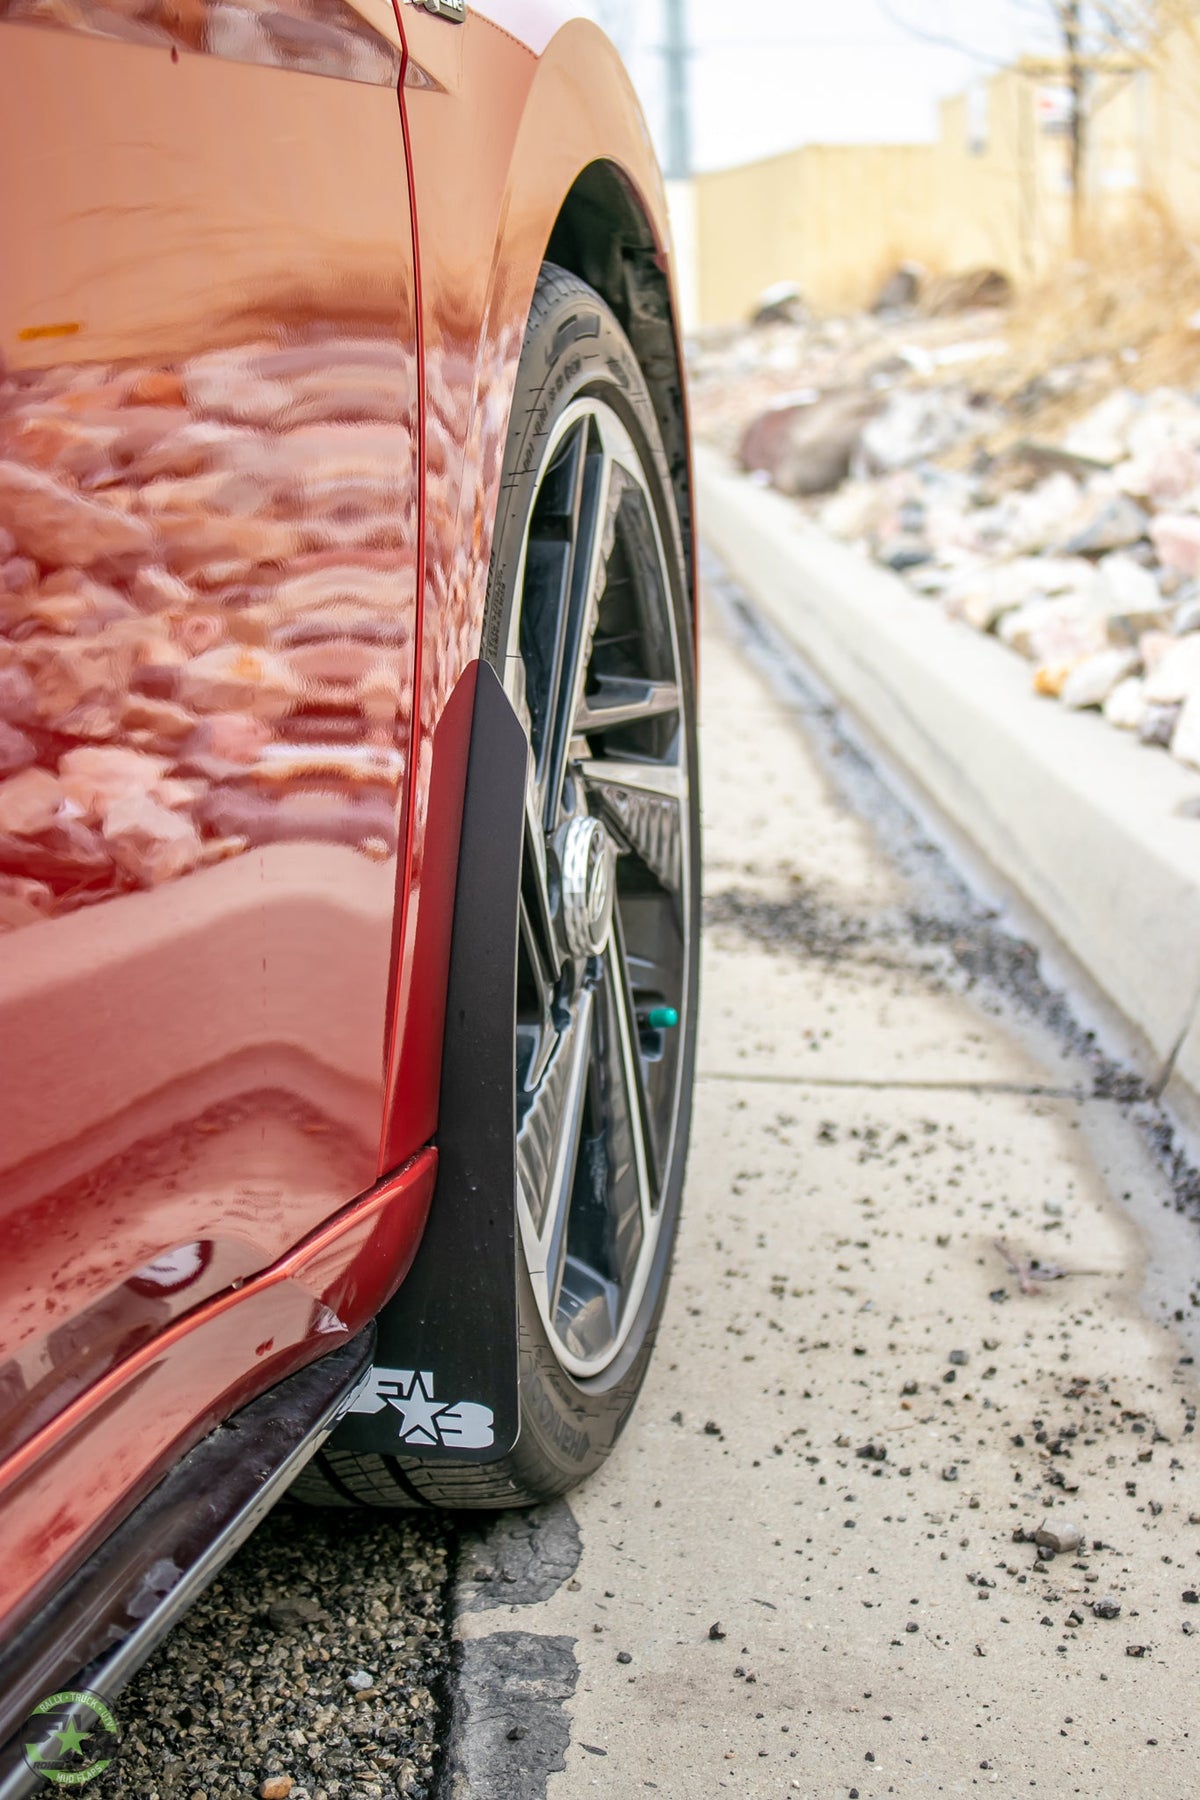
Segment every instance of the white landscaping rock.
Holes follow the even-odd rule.
[[[1176,596],[1176,609],[1172,616],[1171,627],[1173,634],[1180,636],[1200,631],[1200,596],[1189,589],[1184,597]]]
[[[956,579],[946,593],[947,610],[953,615],[964,618],[978,630],[987,631],[1006,614],[1033,603],[1040,603],[1062,594],[1077,596],[1094,582],[1093,571],[1088,563],[1069,559],[1022,557],[1009,562],[978,563]]]
[[[1149,705],[1164,706],[1175,705],[1188,701],[1193,695],[1200,694],[1200,636],[1191,636],[1174,641],[1147,677],[1145,685],[1145,698]]]
[[[952,578],[943,595],[944,606],[951,616],[963,619],[978,631],[988,632],[1003,615],[1028,601],[1029,589],[1021,576],[1020,565],[998,565],[982,563]]]
[[[870,538],[879,527],[886,512],[890,510],[890,499],[877,481],[848,482],[822,507],[819,517],[822,527],[840,540],[855,541]]]
[[[1111,648],[1086,659],[1072,670],[1063,685],[1060,695],[1063,704],[1073,710],[1102,706],[1116,688],[1140,666],[1137,652],[1130,649]]]
[[[1097,554],[1119,550],[1137,543],[1146,535],[1149,519],[1143,508],[1127,495],[1109,493],[1093,494],[1064,547],[1068,554]]]
[[[1086,600],[1075,595],[1061,598],[1034,601],[1006,615],[997,628],[997,635],[1019,654],[1040,665],[1070,668],[1107,648],[1107,622],[1104,615]]]
[[[1150,452],[1134,457],[1119,466],[1115,472],[1116,479],[1123,491],[1160,508],[1176,505],[1200,489],[1200,452],[1189,445],[1180,443],[1166,443]]]
[[[996,508],[997,512],[1006,511],[1004,526],[1010,547],[1020,554],[1035,554],[1062,543],[1076,525],[1084,499],[1084,491],[1074,477],[1064,471],[1058,471],[1026,492],[1010,495],[1004,508]]]
[[[1143,404],[1142,397],[1128,389],[1117,389],[1067,431],[1062,446],[1070,453],[1111,467],[1123,461],[1129,453],[1129,435],[1135,419]]]
[[[988,417],[951,390],[897,391],[889,397],[884,410],[863,429],[857,455],[865,472],[885,473],[911,467],[917,463],[944,454],[966,437],[987,427]]]
[[[1144,397],[1136,415],[1131,421],[1125,438],[1133,458],[1151,457],[1169,447],[1200,448],[1200,407],[1186,394],[1173,388],[1159,388]]]
[[[1149,534],[1161,562],[1168,568],[1192,577],[1200,575],[1200,516],[1180,513],[1159,514],[1151,526]]]
[[[1170,745],[1171,754],[1177,760],[1194,769],[1200,770],[1200,689],[1197,689],[1186,701],[1179,716]]]
[[[1113,624],[1121,628],[1121,634],[1132,641],[1148,630],[1165,626],[1168,614],[1158,583],[1153,573],[1127,554],[1115,552],[1102,559],[1098,566],[1097,597]]]
[[[1137,732],[1140,728],[1147,710],[1144,681],[1140,677],[1131,676],[1117,683],[1103,703],[1103,713],[1107,722],[1115,728]]]

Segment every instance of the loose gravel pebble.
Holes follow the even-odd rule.
[[[284,1503],[273,1512],[117,1701],[123,1742],[114,1780],[105,1783],[105,1800],[185,1800],[203,1793],[205,1800],[321,1800],[427,1800],[434,1790],[441,1719],[441,1691],[448,1663],[448,1557],[453,1527],[439,1516],[323,1513]]]
[[[1078,1550],[1083,1542],[1083,1533],[1077,1525],[1070,1521],[1047,1520],[1038,1529],[1035,1540],[1038,1545],[1048,1549],[1056,1554],[1069,1554]]]

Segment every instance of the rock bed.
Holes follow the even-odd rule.
[[[914,590],[1030,661],[1034,690],[1073,709],[1098,709],[1108,722],[1200,770],[1200,398],[1172,387],[1141,393],[1118,382],[1122,359],[1066,365],[1006,390],[998,372],[1011,365],[1002,316],[991,313],[936,326],[865,319],[779,326],[701,348],[695,357],[698,430],[738,455],[744,467],[807,505],[824,528],[902,576]],[[1037,438],[1038,416],[1098,393],[1104,395],[1064,430]]]
[[[1035,690],[1075,709],[1099,708],[1109,723],[1165,748],[1188,767],[1200,766],[1200,403],[1167,389],[1144,396],[1120,388],[1069,431],[1058,448],[1028,446],[982,473],[951,471],[928,464],[849,483],[820,509],[819,520],[835,535],[858,543],[957,618],[998,638],[1032,663]]]

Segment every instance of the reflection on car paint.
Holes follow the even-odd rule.
[[[0,22],[27,23],[148,47],[211,55],[228,60],[393,87],[400,81],[400,52],[343,0],[0,0]]]
[[[413,258],[402,128],[394,85],[314,79],[259,40],[249,64],[220,36],[194,37],[178,60],[85,28],[64,0],[58,30],[7,18],[0,36],[0,213],[14,247],[0,281],[0,1426],[7,1477],[23,1457],[45,1454],[46,1492],[74,1466],[54,1424],[198,1308],[236,1291],[372,1187],[377,1177],[389,976],[408,776],[415,632],[418,432]],[[191,1391],[215,1405],[237,1371],[182,1372],[182,1350],[164,1349],[162,1367],[119,1404],[128,1444],[100,1482],[74,1489],[57,1545],[85,1532],[188,1423]],[[313,1333],[313,1294],[295,1297],[296,1328],[256,1328],[239,1378]],[[324,75],[355,73],[334,41],[309,37]],[[372,37],[355,13],[321,6],[315,16]],[[8,1573],[13,1594],[37,1574],[28,1558]],[[192,1277],[182,1245],[211,1245]],[[194,8],[211,25],[234,8]],[[371,1283],[347,1274],[349,1299]]]
[[[0,464],[22,522],[0,557],[0,783],[23,830],[5,830],[0,882],[0,1410],[16,1417],[33,1387],[46,1428],[6,1461],[0,1615],[25,1616],[185,1442],[376,1311],[410,1263],[429,1199],[432,1157],[409,1195],[348,1206],[378,1176],[381,1119],[392,1170],[434,1132],[458,817],[428,817],[436,738],[464,755],[471,709],[452,703],[479,648],[493,514],[526,311],[557,209],[580,167],[612,156],[663,215],[638,111],[590,29],[561,33],[533,102],[536,59],[560,13],[540,0],[488,0],[458,28],[413,6],[403,8],[428,360],[426,624],[416,655],[416,294],[394,40],[383,1],[207,5],[207,0],[0,0],[0,214],[9,248],[0,282]],[[275,1285],[260,1271],[314,1231],[328,1236],[297,1277]],[[405,941],[393,942],[410,829],[413,879]],[[409,751],[415,662],[424,663],[416,769]],[[164,1322],[139,1350],[111,1356],[150,1314]],[[212,1260],[189,1282],[187,1244],[212,1244]],[[23,816],[6,784],[31,773]],[[405,817],[404,792],[415,774],[419,816]],[[389,1019],[399,1046],[383,1072]]]
[[[394,606],[396,560],[413,523],[405,476],[411,376],[408,349],[379,336],[292,339],[208,352],[177,366],[68,366],[11,375],[0,387],[0,887],[0,924],[7,930],[183,876],[267,843],[329,841],[381,861],[395,854],[412,670],[409,622]]]
[[[32,928],[53,938],[74,914],[90,937],[82,952],[102,964],[97,909],[122,908],[140,891],[204,881],[211,870],[286,845],[305,858],[319,845],[381,868],[385,920],[401,823],[412,687],[412,614],[398,600],[397,570],[414,535],[412,352],[387,335],[320,325],[288,329],[174,363],[62,364],[9,374],[0,388],[0,943]],[[44,1242],[32,1221],[57,1203],[36,1188],[24,1206],[10,1183],[0,1230],[25,1294],[51,1284],[51,1316],[76,1309],[68,1249],[98,1233],[111,1241],[118,1206],[142,1222],[141,1254],[153,1262],[172,1214],[189,1221],[174,1195],[194,1197],[216,1150],[232,1184],[223,1203],[227,1226],[236,1223],[241,1192],[248,1241],[272,1228],[287,1243],[287,1210],[323,1183],[340,1200],[338,1168],[362,1161],[365,1187],[370,1167],[336,1121],[294,1093],[268,1054],[250,1094],[137,1142],[87,1175],[83,1216],[77,1182],[61,1195],[65,1226],[54,1247],[58,1278],[36,1268]],[[64,1396],[129,1351],[146,1309],[129,1298],[147,1292],[145,1267],[119,1289],[83,1306],[68,1337],[46,1339],[48,1366],[0,1433],[0,1452],[37,1427],[43,1389]],[[15,1348],[38,1320],[16,1299],[0,1336]],[[256,1265],[246,1252],[221,1262],[227,1280]],[[300,895],[321,877],[296,864]],[[278,914],[274,950],[286,951],[285,914]],[[255,870],[246,899],[271,892]],[[214,895],[197,887],[198,922]],[[167,1319],[199,1295],[159,1308]],[[139,920],[110,940],[128,946]]]

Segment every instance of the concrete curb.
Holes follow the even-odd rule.
[[[1200,777],[1115,731],[1094,715],[1072,714],[1032,694],[1028,664],[915,595],[897,578],[824,535],[788,500],[745,479],[714,451],[701,447],[696,458],[702,536],[774,626],[786,636],[921,794],[1043,924],[1056,952],[1077,967],[1120,1018],[1140,1073],[1165,1095],[1189,1132],[1200,1130],[1200,818],[1181,815],[1182,803],[1200,801]]]
[[[447,1687],[448,1713],[444,1758],[437,1789],[438,1800],[545,1800],[550,1776],[565,1769],[572,1724],[567,1708],[580,1677],[574,1638],[537,1631],[542,1606],[576,1573],[582,1549],[579,1529],[568,1501],[560,1499],[525,1511],[477,1515],[478,1525],[462,1535],[452,1591],[453,1661]]]

